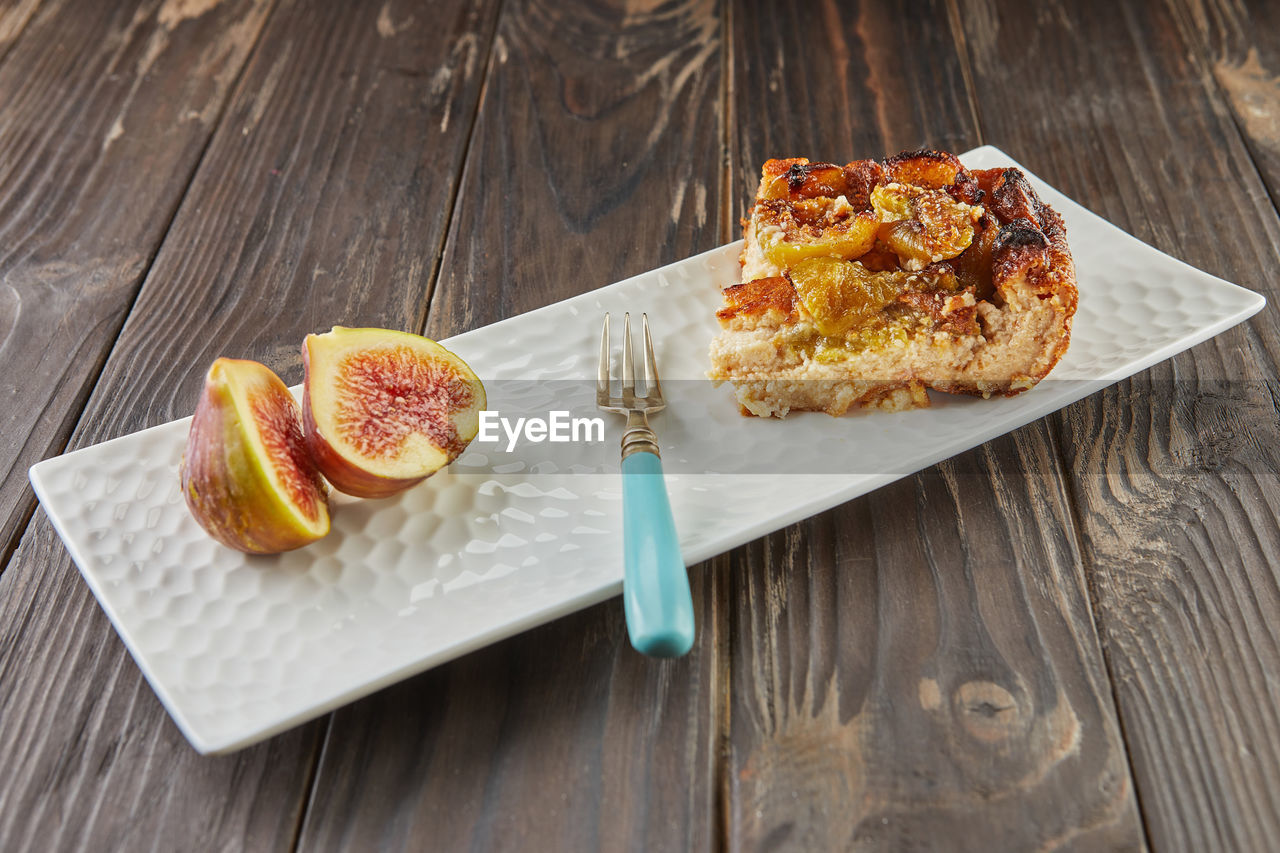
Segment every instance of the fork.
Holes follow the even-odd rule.
[[[624,582],[623,587],[624,610],[631,643],[641,653],[656,657],[682,657],[692,646],[695,630],[691,593],[666,490],[656,437],[646,417],[665,408],[646,314],[642,314],[644,342],[644,395],[637,395],[628,312],[624,315],[621,396],[611,395],[609,330],[609,314],[605,313],[597,383],[597,405],[601,410],[627,415],[627,425],[621,440],[623,495]]]

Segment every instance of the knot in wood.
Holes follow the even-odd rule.
[[[993,742],[1007,739],[1022,731],[1024,714],[1016,699],[1007,689],[988,681],[970,681],[959,686],[953,696],[953,703],[963,727],[974,737],[985,742]]]

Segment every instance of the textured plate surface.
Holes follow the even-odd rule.
[[[609,415],[607,442],[583,447],[582,466],[571,468],[505,463],[500,452],[474,443],[453,468],[394,499],[366,502],[338,499],[332,535],[316,544],[275,558],[248,557],[215,544],[196,524],[183,505],[176,474],[190,420],[174,422],[42,462],[30,470],[35,491],[81,572],[165,706],[197,751],[209,753],[241,748],[448,659],[617,594],[621,584],[621,525],[616,443],[623,419]],[[1262,297],[1187,266],[1125,234],[1029,175],[1038,193],[1064,216],[1078,273],[1080,300],[1070,350],[1048,380],[1032,391],[1010,399],[945,398],[929,410],[839,418],[807,412],[780,422],[740,417],[726,387],[705,398],[709,383],[670,381],[672,406],[655,420],[669,472],[668,485],[687,563],[698,562],[1000,435],[1183,350],[1249,317],[1264,305]],[[722,284],[736,282],[738,243],[446,341],[494,389],[505,381],[590,380],[594,375],[601,313],[649,312],[664,381],[703,377]],[[875,471],[829,474],[742,472],[740,452],[783,427],[790,443],[877,460]],[[994,147],[983,147],[962,157],[973,169],[1016,163]],[[501,392],[491,395],[490,408],[502,410]]]

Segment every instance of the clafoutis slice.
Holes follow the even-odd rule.
[[[480,380],[462,359],[430,339],[408,333],[382,329],[334,327],[329,333],[308,335],[302,348],[306,370],[303,405],[304,434],[308,449],[323,474],[336,489],[356,497],[377,498],[394,495],[424,480],[456,458],[478,432],[480,411],[486,406],[486,395]]]
[[[743,414],[779,417],[796,410],[819,410],[838,416],[852,407],[898,410],[930,405],[927,390],[982,396],[1010,396],[1031,389],[1049,373],[1066,352],[1079,294],[1062,216],[1042,201],[1018,168],[968,171],[952,153],[923,150],[841,166],[798,158],[767,161],[746,228],[740,282],[727,282],[718,316],[723,331],[711,344],[711,379],[731,382]]]
[[[298,548],[322,538],[329,531],[328,490],[305,447],[298,404],[275,372],[255,361],[220,358],[210,367],[191,425],[180,473],[183,495],[194,517],[214,539],[232,548],[252,554],[273,554]]]

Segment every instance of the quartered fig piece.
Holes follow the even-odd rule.
[[[906,274],[900,271],[880,272],[869,271],[859,263],[830,258],[813,258],[796,265],[790,272],[790,277],[797,293],[821,334],[829,336],[837,336],[866,324],[905,289],[907,282]]]
[[[329,530],[328,491],[305,447],[298,405],[287,388],[271,369],[255,361],[218,358],[208,370],[202,395],[194,414],[181,467],[182,491],[193,516],[212,537],[228,546],[248,553],[271,554],[302,547],[324,536]]]
[[[974,237],[976,224],[982,213],[982,208],[957,201],[944,191],[897,183],[890,183],[876,188],[871,195],[871,203],[881,223],[879,238],[898,255],[900,264],[906,270],[919,271],[931,263],[954,258],[968,248]]]
[[[880,226],[873,211],[856,212],[841,198],[842,204],[824,200],[812,200],[784,203],[760,202],[756,214],[759,224],[757,234],[765,259],[781,269],[786,269],[806,259],[816,257],[832,257],[850,260],[860,257],[873,247]]]
[[[359,497],[386,497],[413,486],[454,460],[476,435],[486,399],[482,383],[463,360],[428,338],[397,331],[335,326],[330,333],[308,335],[303,346],[306,375],[303,405],[304,434],[312,457],[330,483],[342,492]]]

